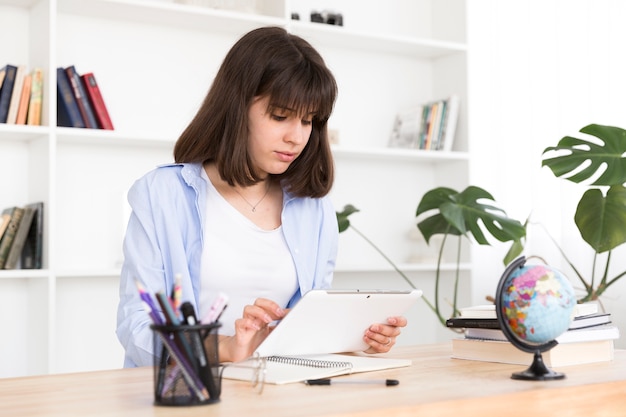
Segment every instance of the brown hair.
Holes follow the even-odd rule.
[[[227,54],[198,112],[176,142],[174,149],[175,162],[201,162],[214,161],[222,178],[231,185],[251,185],[261,180],[253,170],[248,152],[248,110],[255,97],[269,97],[269,110],[276,107],[294,109],[299,116],[314,111],[311,135],[305,149],[283,174],[271,176],[280,180],[287,190],[297,196],[320,197],[329,193],[334,179],[334,168],[327,130],[327,122],[333,109],[337,93],[336,81],[320,55],[308,42],[278,27],[266,27],[253,30],[242,37]]]

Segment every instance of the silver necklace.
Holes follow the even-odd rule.
[[[251,211],[256,213],[256,209],[259,204],[263,201],[268,194],[271,187],[270,188],[271,185],[268,180],[268,185],[266,190],[264,194],[259,201],[255,204],[250,203],[237,188],[233,187],[234,191],[250,206],[252,210]]]

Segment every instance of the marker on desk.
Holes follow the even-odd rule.
[[[375,380],[365,380],[343,379],[314,379],[312,380],[306,380],[304,381],[306,385],[324,385],[347,384],[376,384],[388,386],[394,386],[399,385],[399,381],[395,379]]]

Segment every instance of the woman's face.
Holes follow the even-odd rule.
[[[267,174],[280,174],[286,171],[290,164],[298,157],[305,147],[311,135],[313,114],[297,115],[294,110],[290,109],[277,108],[270,112],[268,111],[269,97],[256,97],[248,112],[249,120],[248,131],[249,149],[253,164],[259,175],[263,176]]]

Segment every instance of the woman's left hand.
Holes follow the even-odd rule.
[[[397,316],[393,317],[389,317],[386,324],[372,324],[365,333],[364,338],[365,341],[370,347],[364,352],[369,353],[384,353],[389,352],[392,346],[395,345],[397,336],[401,333],[400,328],[407,326],[407,319],[402,316]]]

